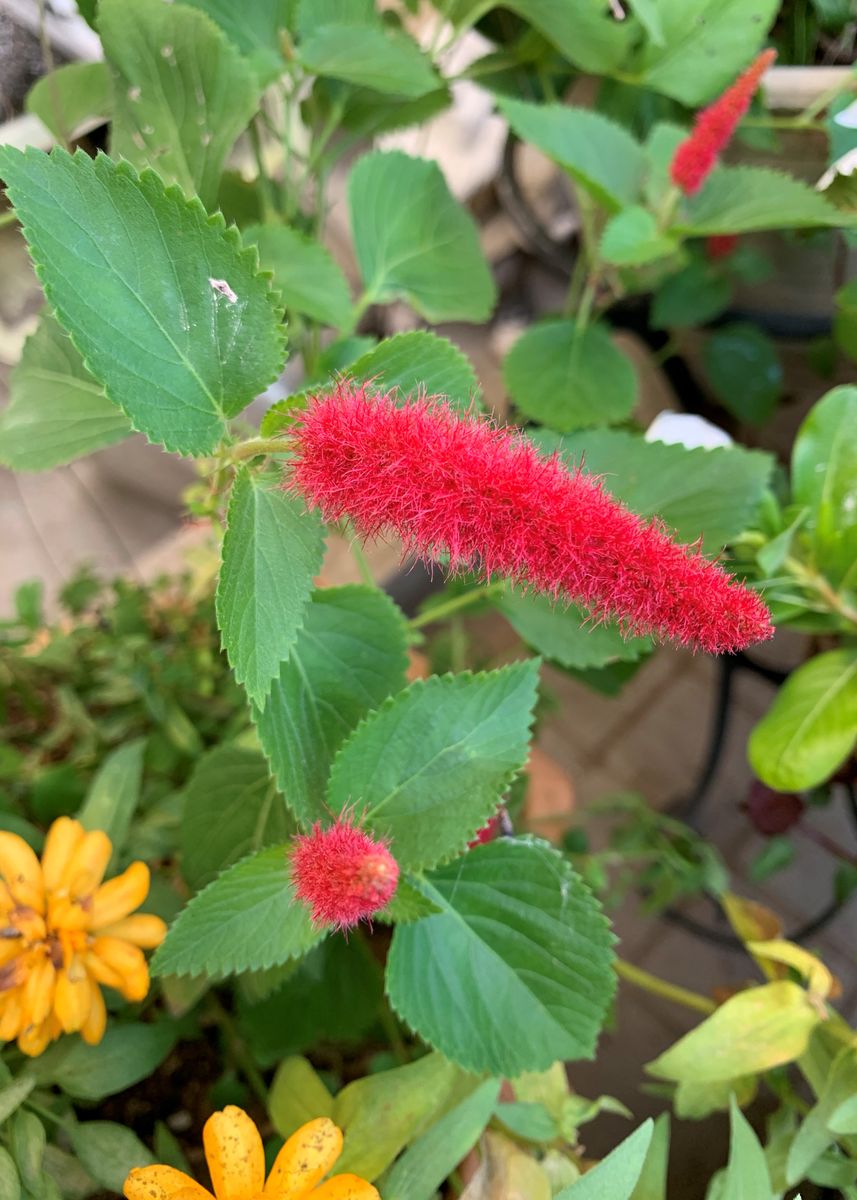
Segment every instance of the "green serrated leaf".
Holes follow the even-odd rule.
[[[169,183],[177,183],[188,196],[198,195],[206,207],[214,206],[226,157],[255,112],[259,98],[259,87],[248,65],[218,27],[202,12],[182,4],[165,4],[160,0],[136,0],[131,7],[123,0],[99,0],[98,27],[113,81],[113,118],[111,128],[111,153],[140,167],[151,166]]]
[[[442,910],[407,876],[403,875],[399,879],[395,893],[386,906],[375,915],[378,920],[395,924],[416,920]]]
[[[466,1070],[513,1077],[526,1070],[543,1070],[556,1060],[591,1056],[614,989],[610,930],[598,904],[569,863],[545,843],[504,838],[476,848],[426,878],[426,892],[442,909],[441,913],[396,928],[387,966],[387,991],[395,1010],[419,1036]]]
[[[765,168],[746,166],[716,168],[697,196],[688,199],[674,222],[672,232],[690,236],[738,233],[767,230],[840,226],[847,222],[844,214],[831,205],[816,191],[804,183],[782,172]]]
[[[129,164],[56,150],[50,154],[0,147],[0,170],[24,229],[37,270],[51,304],[91,373],[137,429],[172,451],[200,455],[211,452],[225,434],[228,422],[277,376],[283,360],[282,332],[267,281],[256,274],[254,251],[242,253],[236,232],[226,232],[220,220],[207,217],[198,201],[187,201],[177,189],[167,189],[152,171],[138,177]]]
[[[36,330],[26,341],[21,359],[11,375],[9,404],[0,414],[0,462],[17,471],[38,471],[61,465],[121,440],[132,431],[128,420],[88,372],[71,341],[53,317],[44,313]]]
[[[184,805],[180,835],[182,875],[195,890],[207,885],[218,873],[251,853],[286,841],[294,829],[281,798],[277,793],[266,761],[261,753],[228,744],[215,747],[196,762],[193,773],[184,790]]]
[[[732,322],[713,331],[703,345],[702,354],[703,367],[709,384],[720,402],[737,417],[752,424],[762,424],[773,415],[783,391],[783,369],[774,343],[762,330],[748,322]]]
[[[748,756],[754,771],[761,780],[777,791],[786,792],[801,791],[824,782],[850,755],[857,741],[857,649],[851,647],[825,652],[815,656],[792,673],[778,692],[772,706],[750,734]]]
[[[731,295],[731,287],[727,278],[712,264],[696,259],[682,270],[668,277],[655,291],[651,315],[652,326],[657,329],[674,328],[684,328],[706,324],[723,311],[729,303]]]
[[[356,26],[366,24],[376,26],[380,24],[380,15],[375,6],[375,0],[297,0],[294,18],[294,26],[298,39],[302,41],[309,39],[320,27],[333,24],[346,23]]]
[[[113,843],[113,852],[108,868],[108,873],[116,870],[128,833],[132,818],[139,802],[146,740],[141,738],[125,743],[105,757],[91,784],[85,801],[78,814],[78,819],[86,830],[103,830]]]
[[[181,0],[185,3],[206,13],[222,30],[235,47],[247,58],[262,81],[267,82],[284,71],[284,62],[280,49],[280,34],[288,28],[293,6],[292,0],[244,0],[239,7],[231,0]]]
[[[493,814],[505,790],[526,761],[538,681],[539,661],[531,660],[481,674],[436,677],[416,682],[369,715],[340,749],[331,767],[326,806],[319,803],[319,817],[352,808],[359,822],[390,841],[392,853],[403,869],[426,869],[460,851]]]
[[[287,309],[304,315],[339,330],[347,328],[351,321],[352,304],[348,283],[341,269],[323,245],[298,231],[282,225],[253,225],[243,229],[244,242],[257,245],[262,267],[272,272],[275,284]]]
[[[378,391],[397,391],[401,402],[418,394],[442,398],[456,409],[467,411],[479,406],[481,391],[473,366],[465,354],[448,339],[426,330],[417,330],[396,335],[383,341],[352,363],[348,369],[348,375],[358,382],[365,382]]]
[[[218,979],[245,971],[262,970],[301,956],[322,938],[323,934],[312,925],[307,908],[295,899],[287,863],[287,847],[270,847],[246,858],[229,868],[188,903],[178,916],[152,961],[153,974],[206,975]]]
[[[655,217],[648,210],[636,205],[627,208],[613,216],[604,228],[600,246],[601,257],[607,262],[620,266],[638,266],[674,254],[679,245],[672,239],[659,231]]]
[[[28,1071],[41,1083],[53,1083],[76,1100],[97,1101],[122,1091],[152,1074],[169,1053],[177,1039],[178,1031],[170,1021],[159,1021],[151,1024],[110,1025],[99,1045],[91,1046],[78,1039],[64,1039],[54,1044],[41,1056],[29,1064]]]
[[[617,430],[592,430],[561,437],[543,430],[532,438],[543,451],[559,451],[570,464],[602,478],[605,489],[641,516],[659,516],[681,542],[692,543],[703,535],[706,552],[713,554],[751,524],[769,479],[773,464],[771,456],[737,446],[687,450],[684,446],[647,441],[637,435]]]
[[[779,0],[696,0],[692,6],[684,0],[658,0],[660,44],[652,40],[644,52],[642,80],[646,85],[689,106],[698,106],[710,100],[730,84],[758,50],[779,8]]]
[[[225,650],[236,676],[254,704],[261,705],[298,635],[324,554],[324,530],[317,513],[307,511],[303,500],[283,489],[279,481],[244,468],[237,474],[230,499],[221,568],[216,597],[217,617]]]
[[[418,98],[439,88],[443,83],[432,67],[430,59],[423,54],[413,39],[401,32],[389,29],[381,24],[359,24],[351,21],[318,25],[300,45],[300,61],[308,72],[399,96]]]
[[[27,111],[35,114],[60,141],[69,142],[96,124],[107,120],[112,111],[110,80],[107,64],[103,62],[72,62],[59,67],[38,79],[27,95],[25,103]]]
[[[135,1134],[124,1126],[108,1121],[91,1121],[76,1124],[70,1127],[69,1135],[75,1154],[83,1166],[98,1183],[116,1192],[122,1192],[126,1178],[132,1169],[152,1165],[156,1160]]]
[[[305,614],[304,623],[287,661],[283,663],[263,709],[256,714],[259,737],[281,791],[300,822],[305,825],[318,819],[330,766],[340,746],[365,715],[405,684],[407,631],[402,616],[392,602],[378,590],[360,586],[317,590]]]
[[[568,668],[583,669],[600,668],[617,661],[635,661],[652,648],[652,638],[624,636],[616,622],[591,623],[583,609],[576,605],[564,605],[545,596],[505,592],[497,606],[516,631],[537,653]]]
[[[503,363],[504,382],[517,407],[527,416],[563,432],[586,426],[609,424],[625,419],[632,411],[637,399],[637,378],[632,364],[615,345],[606,327],[592,323],[580,332],[572,319],[560,318],[539,322],[526,331],[513,345]]]
[[[690,1080],[696,1083],[729,1081],[792,1061],[803,1053],[810,1035],[821,1019],[821,1015],[804,989],[789,980],[780,980],[740,992],[730,998],[710,1016],[647,1066],[647,1071],[660,1078],[678,1082]]]
[[[401,297],[430,322],[456,320],[485,321],[495,304],[496,290],[479,244],[477,230],[471,216],[452,196],[437,164],[392,151],[367,153],[360,159],[349,176],[348,198],[352,235],[367,298],[374,302],[388,302]]]
[[[800,427],[792,451],[792,484],[794,501],[809,508],[807,526],[816,564],[835,586],[853,586],[857,580],[857,387],[838,387],[826,394],[812,409]]]
[[[556,1200],[601,1200],[609,1196],[611,1200],[631,1200],[640,1177],[651,1141],[654,1128],[653,1121],[649,1119],[612,1151],[608,1156],[569,1187],[560,1192]]]
[[[643,149],[624,128],[601,114],[591,110],[559,104],[540,105],[501,96],[497,105],[518,136],[536,146],[566,170],[602,204],[612,212],[634,203],[638,196],[645,166]]]
[[[598,0],[576,0],[573,6],[566,0],[504,0],[502,7],[512,10],[532,25],[573,64],[585,71],[599,74],[612,72],[623,61],[634,38],[634,29],[631,22],[622,22],[615,20],[607,7]],[[487,6],[483,4],[477,9],[481,13]]]

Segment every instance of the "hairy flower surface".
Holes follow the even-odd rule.
[[[127,1200],[380,1200],[377,1190],[362,1178],[351,1174],[338,1175],[322,1183],[342,1152],[343,1136],[339,1128],[327,1118],[319,1118],[306,1123],[290,1137],[279,1151],[266,1181],[264,1148],[258,1129],[246,1112],[234,1105],[209,1116],[203,1131],[204,1149],[212,1186],[210,1191],[178,1169],[167,1165],[153,1165],[132,1170],[125,1181],[124,1194]]]
[[[106,1010],[100,987],[112,986],[130,1001],[141,1001],[148,992],[149,976],[143,949],[158,946],[167,931],[163,921],[154,915],[132,914],[146,898],[149,888],[149,869],[143,862],[132,863],[122,875],[101,883],[113,850],[110,839],[102,831],[86,831],[78,821],[60,816],[47,833],[41,862],[28,844],[16,834],[0,831],[0,1042],[17,1038],[19,1049],[33,1057],[64,1032],[79,1032],[88,1044],[99,1043],[106,1027]]]
[[[771,636],[770,616],[760,598],[698,552],[672,541],[659,523],[646,523],[608,495],[596,478],[568,470],[557,457],[545,458],[525,437],[474,416],[460,417],[441,403],[420,399],[399,407],[392,396],[369,397],[362,388],[343,383],[330,393],[315,398],[301,418],[294,435],[294,469],[290,484],[331,521],[348,515],[361,535],[370,538],[394,529],[409,551],[431,560],[447,555],[452,569],[475,571],[487,579],[497,572],[543,592],[588,606],[596,619],[617,616],[627,632],[654,634],[711,652],[733,651]]]
[[[318,924],[345,929],[374,914],[388,903],[396,889],[399,869],[385,842],[375,839],[355,826],[348,817],[341,818],[325,830],[318,822],[309,833],[296,837],[291,856],[292,878],[296,894],[310,907],[313,920]]]
[[[715,166],[718,158],[730,142],[739,123],[747,111],[763,74],[776,58],[776,50],[769,49],[761,52],[747,70],[713,103],[698,113],[691,133],[677,148],[671,164],[671,176],[673,183],[687,195],[696,193]]]

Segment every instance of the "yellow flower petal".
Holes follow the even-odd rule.
[[[90,1006],[88,1014],[80,1032],[84,1041],[91,1045],[97,1045],[102,1039],[106,1028],[107,1016],[106,1006],[100,989],[94,982],[90,980]]]
[[[45,888],[50,892],[60,887],[65,873],[70,864],[72,857],[81,844],[85,831],[79,822],[67,816],[63,816],[54,821],[46,837],[41,862]]]
[[[334,1177],[309,1194],[306,1200],[380,1200],[379,1194],[375,1187],[366,1181],[355,1175],[349,1174],[344,1174]]]
[[[42,872],[39,860],[29,845],[18,835],[5,831],[0,831],[0,872],[17,904],[28,906],[39,912],[44,912],[44,889]]]
[[[133,863],[122,873],[101,886],[95,892],[90,913],[90,928],[97,930],[121,920],[140,906],[148,894],[150,882],[150,873],[145,863],[137,861]]]
[[[214,1190],[217,1200],[254,1200],[262,1191],[264,1183],[264,1152],[261,1137],[252,1119],[241,1109],[235,1106],[227,1106],[223,1111],[214,1113],[205,1124],[203,1134],[204,1148]]]
[[[267,1182],[264,1193],[266,1200],[301,1200],[331,1169],[342,1152],[343,1136],[339,1128],[328,1118],[318,1118],[305,1124],[290,1137],[278,1153]]]
[[[64,890],[48,894],[48,925],[55,931],[86,930],[90,927],[91,915],[89,905],[80,902],[67,894]]]
[[[91,982],[78,958],[74,958],[69,968],[57,972],[54,1002],[54,1011],[64,1031],[69,1033],[79,1031],[86,1021],[91,1005]]]
[[[34,1057],[41,1055],[47,1047],[61,1032],[57,1027],[56,1022],[49,1018],[37,1025],[31,1025],[22,1031],[18,1038],[17,1044],[19,1049],[27,1056]]]
[[[21,1028],[22,1010],[21,996],[19,991],[13,991],[0,999],[0,1041],[6,1042],[14,1039],[18,1034]]]
[[[102,936],[97,936],[93,942],[87,964],[91,961],[92,955],[98,958],[113,972],[120,982],[116,985],[123,996],[130,1001],[138,1001],[144,999],[149,989],[149,975],[146,960],[141,949],[122,939]]]
[[[119,990],[122,985],[122,978],[114,968],[110,966],[101,958],[89,950],[83,957],[83,962],[90,977],[99,984]]]
[[[98,929],[101,935],[119,938],[146,949],[151,949],[159,946],[166,934],[167,927],[164,921],[155,915],[145,914],[136,914],[127,917],[111,925]]]
[[[52,1011],[55,991],[56,970],[51,960],[47,957],[37,958],[31,966],[22,994],[22,1002],[24,1019],[27,1024],[41,1025]]]
[[[94,830],[86,833],[75,850],[63,875],[63,882],[73,899],[91,896],[101,883],[112,854],[112,843],[107,834],[100,830]]]
[[[154,1165],[145,1167],[132,1169],[124,1184],[124,1194],[127,1200],[180,1200],[213,1200],[210,1192],[194,1181],[187,1174],[167,1165]]]

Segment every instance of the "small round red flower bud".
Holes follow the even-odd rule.
[[[795,794],[777,792],[757,780],[753,782],[744,806],[750,820],[757,832],[767,837],[782,835],[799,823],[803,814],[804,804],[801,798]]]
[[[313,921],[318,924],[340,929],[346,929],[373,915],[387,904],[396,890],[399,868],[385,841],[376,839],[355,826],[350,818],[342,818],[326,829],[317,822],[308,834],[296,836],[291,854],[292,879],[296,894],[310,907]]]
[[[735,251],[739,242],[739,237],[735,234],[723,234],[708,236],[705,243],[705,250],[707,258],[713,262],[719,261],[729,258]]]

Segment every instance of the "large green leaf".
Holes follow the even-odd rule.
[[[368,828],[390,839],[392,852],[401,866],[413,870],[426,869],[460,851],[495,811],[503,793],[526,762],[538,681],[538,661],[529,660],[483,674],[436,677],[416,682],[368,716],[339,751],[331,769],[327,805],[333,814],[351,808]]]
[[[830,1126],[831,1119],[839,1106],[857,1097],[857,1052],[852,1046],[845,1046],[837,1056],[817,1102],[803,1120],[795,1136],[788,1153],[786,1173],[788,1182],[792,1187],[805,1176],[816,1159],[837,1138]]]
[[[154,1157],[131,1129],[109,1121],[87,1121],[70,1126],[69,1136],[74,1153],[81,1164],[99,1184],[117,1193],[121,1193],[126,1179],[132,1169],[151,1165],[155,1163]]]
[[[226,157],[256,109],[260,90],[249,66],[216,25],[204,13],[181,4],[165,4],[160,0],[99,0],[98,26],[113,79],[113,118],[111,128],[111,154],[128,159],[138,167],[151,166],[169,183],[176,182],[189,197],[197,193],[206,207],[214,206]]]
[[[857,647],[848,647],[819,654],[795,670],[780,689],[770,709],[752,731],[748,745],[748,755],[753,769],[759,778],[777,791],[791,792],[813,787],[826,780],[851,753],[857,740]]]
[[[60,141],[69,141],[84,123],[89,129],[93,118],[107,119],[111,113],[112,103],[109,72],[105,62],[74,62],[59,67],[38,80],[28,93],[25,101],[27,110],[35,114]]]
[[[657,1077],[680,1083],[684,1081],[714,1084],[769,1069],[792,1061],[802,1054],[812,1031],[823,1018],[805,990],[789,980],[781,980],[742,991],[731,997],[711,1015],[647,1066],[647,1070]]]
[[[308,72],[341,80],[345,82],[383,92],[413,98],[420,97],[441,87],[443,82],[433,69],[429,60],[410,37],[400,32],[388,29],[381,24],[342,23],[319,25],[300,46],[300,61]]]
[[[800,427],[792,453],[792,485],[794,502],[811,510],[807,526],[817,566],[837,586],[854,586],[857,582],[857,387],[838,387],[826,394],[813,408]]]
[[[543,1070],[556,1060],[591,1056],[614,989],[610,930],[598,904],[569,863],[544,842],[504,839],[474,848],[463,857],[431,873],[424,887],[441,912],[396,928],[387,966],[387,992],[396,1011],[417,1034],[467,1070],[514,1077],[526,1070]]]
[[[284,355],[279,316],[266,280],[257,274],[255,251],[242,251],[236,230],[226,231],[220,219],[207,217],[198,201],[189,201],[149,171],[138,177],[129,164],[56,150],[51,154],[0,147],[0,171],[20,218],[46,294],[92,375],[129,417],[134,427],[172,451],[200,455],[211,452],[227,431],[227,423],[278,375]]]
[[[693,543],[702,535],[707,553],[714,553],[748,527],[756,512],[774,465],[769,455],[747,450],[740,446],[687,449],[683,446],[647,441],[635,434],[616,430],[590,430],[561,438],[545,430],[532,439],[544,450],[561,452],[569,463],[601,478],[606,489],[641,516],[659,516],[681,542]]]
[[[783,390],[783,370],[773,340],[751,322],[734,322],[722,326],[713,331],[703,344],[702,357],[704,370],[709,383],[718,400],[737,417],[752,424],[762,424],[773,415]]]
[[[266,760],[258,751],[226,744],[213,748],[197,761],[185,789],[180,838],[182,874],[195,891],[206,885],[222,870],[251,853],[269,846],[283,843],[294,830],[282,799],[277,793]]]
[[[380,25],[380,15],[376,8],[375,0],[291,0],[295,11],[294,26],[298,39],[303,42],[308,39],[321,27],[333,24],[348,23],[354,25]]]
[[[759,48],[779,8],[779,0],[695,0],[691,5],[685,0],[658,0],[660,44],[651,41],[644,54],[643,79],[646,85],[690,106],[700,106],[723,90],[746,65]]]
[[[687,200],[675,219],[673,231],[687,236],[696,236],[794,228],[837,227],[847,222],[842,212],[828,203],[821,194],[802,182],[779,171],[749,166],[721,167],[714,171],[697,195]]]
[[[438,1054],[431,1053],[409,1064],[360,1078],[349,1084],[336,1097],[334,1119],[346,1135],[343,1154],[337,1165],[337,1172],[353,1172],[372,1181],[385,1170],[405,1145],[430,1122],[434,1115],[444,1107],[464,1081],[458,1068]]]
[[[170,1052],[176,1040],[178,1032],[172,1021],[160,1020],[155,1023],[110,1025],[101,1042],[93,1046],[78,1039],[65,1038],[55,1043],[41,1056],[27,1066],[40,1083],[54,1083],[74,1099],[93,1102],[123,1091],[153,1073]]]
[[[433,1124],[430,1129],[410,1145],[394,1165],[384,1180],[384,1200],[433,1200],[444,1181],[478,1141],[492,1115],[500,1087],[499,1080],[488,1080],[480,1085],[468,1096]]]
[[[283,663],[263,709],[257,713],[258,734],[284,797],[302,824],[309,824],[327,815],[323,799],[330,766],[338,749],[362,718],[404,685],[407,663],[405,622],[393,603],[378,590],[360,586],[317,590],[305,614],[304,623],[287,661]]]
[[[623,127],[601,114],[589,109],[557,104],[539,105],[508,97],[499,97],[498,106],[518,136],[537,147],[565,169],[602,204],[613,212],[633,203],[639,195],[645,164],[644,150]]]
[[[728,1164],[718,1194],[718,1200],[774,1200],[765,1154],[753,1130],[742,1113],[733,1096],[730,1108],[730,1148]]]
[[[535,651],[567,668],[581,669],[600,668],[617,661],[636,661],[652,647],[652,639],[643,637],[624,637],[616,622],[610,621],[593,624],[584,611],[576,605],[552,601],[549,597],[526,593],[510,592],[504,594],[498,606],[515,630]]]
[[[365,301],[386,302],[402,297],[419,313],[431,322],[459,319],[481,322],[489,316],[495,301],[495,287],[483,255],[472,218],[450,193],[437,164],[393,151],[365,154],[351,171],[348,188],[348,202],[355,249],[365,288]]]
[[[235,481],[230,500],[216,600],[218,622],[227,654],[236,676],[254,703],[261,705],[297,637],[313,588],[313,581],[321,566],[324,550],[323,526],[316,513],[308,513],[302,500],[282,489],[281,482],[242,468]]]
[[[239,6],[232,0],[182,0],[182,2],[200,10],[208,15],[223,31],[236,48],[249,59],[260,78],[266,81],[284,71],[284,62],[280,49],[281,34],[288,26],[293,0],[243,0]]]
[[[636,32],[631,21],[615,21],[606,5],[599,0],[575,0],[574,5],[565,0],[503,0],[502,7],[512,10],[531,24],[571,62],[585,71],[601,74],[610,72],[620,64],[626,55]],[[495,5],[479,4],[480,12]]]
[[[117,867],[140,796],[146,739],[139,738],[124,743],[105,757],[94,777],[83,805],[78,814],[78,819],[86,830],[101,830],[107,834],[114,846],[109,866],[111,874]]]
[[[206,975],[212,978],[222,978],[231,974],[265,969],[301,956],[324,936],[311,923],[307,908],[295,899],[287,862],[287,846],[268,848],[246,858],[229,868],[187,904],[173,924],[152,962],[153,973],[161,975]]]
[[[20,362],[11,375],[9,404],[0,413],[0,462],[18,471],[38,471],[61,465],[121,440],[132,431],[128,420],[88,372],[74,346],[54,318],[44,313],[35,332],[27,339]]]
[[[638,266],[676,253],[678,247],[676,242],[660,232],[654,215],[642,206],[634,205],[614,215],[605,226],[600,245],[600,254],[604,261],[620,266]]]
[[[349,326],[352,308],[349,287],[344,275],[326,248],[318,242],[296,230],[280,225],[253,225],[243,231],[244,242],[257,244],[262,267],[272,272],[275,284],[287,309],[310,317],[320,323],[343,329]]]
[[[651,322],[654,328],[683,328],[706,324],[724,310],[730,302],[731,286],[727,276],[713,264],[695,258],[681,271],[667,277],[654,293],[651,314]]]
[[[355,361],[348,369],[348,375],[359,382],[367,382],[376,391],[397,391],[402,402],[418,393],[441,398],[457,409],[468,410],[479,404],[480,388],[473,366],[464,353],[449,340],[426,330],[418,330],[399,334],[385,340]]]
[[[636,403],[637,381],[633,365],[614,344],[606,327],[592,323],[580,332],[572,319],[560,318],[536,323],[515,342],[503,363],[504,382],[517,407],[527,416],[562,432],[586,426],[609,424],[628,418]]]
[[[631,1200],[645,1163],[654,1128],[653,1122],[649,1119],[619,1145],[603,1160],[574,1183],[559,1193],[557,1200],[605,1200]]]

